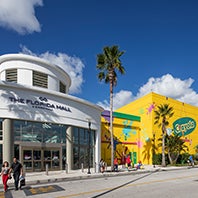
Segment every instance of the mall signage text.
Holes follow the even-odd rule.
[[[69,112],[72,112],[70,108],[66,106],[56,104],[48,102],[48,99],[44,97],[38,97],[40,98],[33,100],[35,99],[28,99],[12,97],[9,97],[10,102],[14,102],[14,103],[30,105],[31,105],[33,109],[34,108],[49,110],[57,109]]]

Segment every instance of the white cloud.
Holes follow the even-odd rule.
[[[114,102],[114,110],[133,101],[134,100],[139,98],[151,92],[154,92],[180,101],[189,104],[196,106],[198,106],[198,95],[191,87],[194,81],[192,78],[187,78],[189,79],[182,80],[178,78],[174,78],[171,74],[166,74],[161,77],[157,78],[152,77],[148,79],[147,83],[142,86],[139,90],[136,96],[133,96],[133,93],[130,91],[122,90],[119,92],[114,94],[113,98]],[[98,105],[99,105],[106,109],[109,109],[109,102],[105,101],[103,102],[99,102]]]
[[[181,98],[184,94],[192,92],[191,86],[194,81],[192,78],[186,79],[187,80],[182,80],[178,78],[174,78],[172,75],[168,74],[166,74],[159,78],[152,78],[154,77],[149,78],[148,82],[139,89],[139,94],[138,92],[137,97],[140,97],[152,91],[156,93],[177,99]]]
[[[148,82],[139,89],[139,92],[136,97],[137,98],[141,97],[151,92],[151,91],[180,101],[186,103],[196,106],[198,106],[198,95],[191,87],[194,81],[192,78],[187,78],[189,79],[182,80],[178,78],[174,78],[172,75],[168,74],[166,74],[159,78],[153,78],[153,77],[148,80]]]
[[[97,105],[98,105],[105,109],[105,110],[109,110],[110,108],[109,101],[105,100],[101,102],[98,102]],[[115,108],[114,107],[114,109],[115,109]]]
[[[58,53],[57,55],[52,53],[46,52],[42,54],[38,55],[34,53],[30,50],[24,46],[21,46],[23,55],[24,54],[27,54],[39,57],[44,59],[50,62],[59,66],[65,71],[68,73],[71,79],[71,86],[69,90],[70,93],[72,94],[76,94],[81,92],[81,87],[83,82],[83,68],[85,67],[83,63],[80,58],[76,57],[72,57],[66,54],[62,53]]]
[[[113,108],[114,110],[119,108],[120,107],[125,105],[129,103],[134,99],[133,95],[131,91],[123,90],[120,91],[120,92],[113,94]],[[105,100],[102,102],[98,102],[97,104],[107,110],[111,109],[110,108],[109,101]]]
[[[37,6],[42,6],[44,1],[40,0],[0,0],[0,26],[16,31],[20,34],[33,33],[34,31],[39,32],[41,31],[40,23],[38,21],[35,15],[35,12],[34,7]]]

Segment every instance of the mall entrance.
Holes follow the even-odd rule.
[[[21,162],[25,167],[26,171],[34,172],[39,171],[45,171],[48,166],[48,170],[61,170],[62,168],[62,148],[61,146],[57,147],[52,147],[48,146],[42,147],[35,147],[21,146],[20,152],[21,154]]]

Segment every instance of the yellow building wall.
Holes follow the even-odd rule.
[[[138,160],[140,160],[144,163],[142,164],[152,164],[152,146],[151,142],[152,134],[153,128],[152,130],[153,116],[152,117],[153,106],[152,95],[146,95],[146,96],[134,101],[133,102],[122,107],[116,110],[116,111],[124,113],[132,114],[141,117],[140,128],[139,135],[136,141],[137,141],[137,146],[136,146],[139,151]]]
[[[131,159],[135,162],[137,162],[137,158],[139,158],[140,152],[137,145],[138,143],[138,138],[140,134],[140,122],[138,121],[122,118],[118,118],[114,117],[113,120],[113,125],[114,145],[114,152],[115,156],[113,156],[118,158],[119,165],[120,164],[125,164],[125,157],[129,154],[131,155]],[[109,166],[111,163],[111,146],[110,137],[111,139],[109,128],[109,122],[103,117],[102,116],[102,120],[101,131],[102,129],[101,138],[101,157]]]
[[[169,104],[170,107],[173,107],[174,114],[172,118],[169,119],[169,126],[167,127],[169,132],[173,131],[173,123],[179,119],[184,118],[189,118],[194,120],[197,125],[198,121],[198,108],[191,105],[180,102],[171,98],[166,97],[152,92],[149,94],[130,103],[116,110],[118,112],[140,116],[141,118],[139,125],[140,128],[137,134],[131,134],[131,140],[136,141],[136,145],[132,145],[130,149],[134,150],[138,152],[138,159],[136,160],[141,160],[145,164],[152,164],[152,143],[151,139],[153,138],[153,134],[155,134],[156,145],[158,145],[157,141],[161,136],[162,133],[160,128],[156,125],[154,125],[154,116],[155,118],[154,110],[157,110],[157,106],[162,104]],[[184,140],[189,149],[189,154],[195,154],[195,148],[198,144],[198,130],[196,126],[191,133],[187,134],[184,133],[181,138]],[[187,126],[187,123],[180,126],[183,127]],[[161,153],[161,148],[158,148],[158,152]]]

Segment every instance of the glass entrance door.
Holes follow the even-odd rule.
[[[39,150],[34,150],[33,148],[33,171],[41,171],[42,169],[42,163],[41,152],[43,151]]]
[[[48,169],[51,170],[60,170],[60,162],[61,164],[60,157],[60,148],[43,148],[45,149],[37,148],[33,148],[23,147],[22,150],[22,162],[24,166],[25,164],[26,170],[27,171],[41,171],[46,170],[46,165],[48,165]]]
[[[25,149],[25,151],[24,149],[22,153],[23,157],[22,155],[23,162],[22,162],[25,167],[27,171],[33,171],[33,167],[32,160],[33,159],[32,154],[32,149]]]
[[[44,152],[44,169],[46,169],[46,165],[48,164],[49,171],[50,170],[60,170],[60,149],[45,149]]]
[[[41,152],[42,154],[41,150],[37,149],[32,149],[24,148],[23,153],[22,151],[23,155],[23,165],[25,165],[27,171],[41,171],[42,169],[42,159]]]

